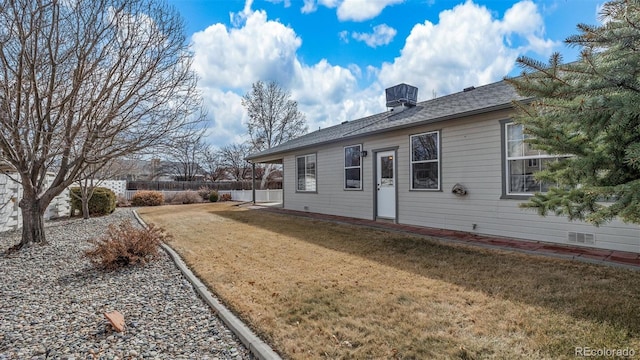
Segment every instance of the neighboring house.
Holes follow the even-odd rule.
[[[502,81],[415,104],[417,89],[403,84],[387,90],[387,107],[395,107],[389,111],[316,131],[265,151],[250,155],[247,159],[254,163],[283,163],[283,207],[288,209],[367,219],[386,219],[405,224],[533,240],[636,252],[640,252],[640,226],[615,221],[599,228],[583,222],[569,222],[566,218],[554,216],[541,217],[533,210],[522,209],[518,206],[535,192],[547,190],[548,184],[537,183],[532,174],[559,157],[534,151],[525,141],[522,126],[511,123],[512,100],[525,101],[507,82]],[[404,89],[407,95],[394,97],[394,93]]]
[[[133,181],[175,181],[182,175],[174,174],[175,170],[171,169],[167,162],[156,158],[149,160],[125,159],[116,160],[115,164],[104,174],[98,174],[97,177],[107,179]],[[200,176],[198,180],[202,180]]]

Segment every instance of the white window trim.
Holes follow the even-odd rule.
[[[535,192],[510,192],[511,184],[511,177],[509,161],[513,160],[530,160],[535,159],[539,160],[546,159],[559,159],[568,156],[566,155],[551,155],[543,153],[539,153],[538,155],[518,156],[509,157],[509,130],[508,132],[509,126],[519,125],[514,122],[505,122],[504,125],[504,148],[503,150],[505,155],[504,170],[503,168],[506,186],[505,193],[508,196],[533,196]]]
[[[415,191],[441,191],[441,159],[440,138],[441,136],[440,131],[431,131],[415,134],[410,135],[409,144],[409,156],[410,178],[409,177],[410,185],[410,190]],[[413,164],[422,163],[433,163],[437,163],[438,174],[437,187],[433,189],[415,188],[413,186]],[[436,147],[438,152],[436,160],[431,160],[413,161],[413,140],[412,140],[414,136],[428,135],[431,134],[436,134]]]
[[[296,192],[305,193],[317,193],[318,186],[317,182],[318,174],[318,160],[317,153],[308,153],[310,154],[299,155],[295,157],[295,165],[296,173],[295,178],[296,182],[295,187],[296,185]],[[305,175],[306,173],[307,162],[308,163],[307,159],[310,155],[315,157],[315,172],[314,176],[315,184],[315,190],[306,190],[306,181],[305,184],[305,190],[299,190],[299,180],[298,175],[299,177],[298,166],[298,158],[305,158]]]
[[[362,144],[356,144],[343,147],[343,190],[348,191],[357,191],[363,189],[363,171],[362,166],[363,168],[362,151]],[[358,147],[360,155],[360,166],[351,166],[347,167],[345,163],[346,158],[345,157],[347,148],[351,148],[354,147]],[[346,170],[350,169],[354,169],[359,167],[360,173],[360,186],[357,188],[347,188]]]

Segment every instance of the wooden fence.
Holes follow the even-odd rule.
[[[252,180],[244,180],[242,181],[217,181],[213,182],[209,181],[131,181],[127,182],[127,190],[144,190],[171,191],[198,190],[204,188],[212,190],[224,191],[235,190],[252,190]],[[266,189],[282,189],[282,180],[267,181]],[[256,181],[256,186],[260,186],[260,180]]]

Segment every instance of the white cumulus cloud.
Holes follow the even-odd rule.
[[[515,4],[505,12],[504,19],[500,22],[502,31],[504,32],[506,37],[516,35],[525,37],[528,43],[524,48],[525,51],[531,50],[540,53],[550,53],[553,48],[556,44],[553,41],[544,39],[544,21],[535,4],[530,1],[522,1]]]
[[[352,35],[353,38],[359,41],[365,42],[369,47],[376,48],[376,47],[389,44],[393,39],[397,33],[395,29],[385,24],[381,24],[374,27],[372,33],[362,33],[354,32]]]
[[[420,99],[429,99],[433,92],[440,95],[459,91],[466,87],[486,84],[500,79],[512,70],[516,58],[528,51],[534,51],[540,54],[550,54],[555,43],[544,39],[544,24],[535,4],[528,0],[517,3],[507,10],[502,20],[494,18],[490,10],[470,1],[440,13],[438,23],[434,24],[428,21],[414,26],[399,56],[391,63],[384,63],[380,71],[379,80],[384,86],[391,86],[403,82],[419,87]],[[524,44],[516,46],[511,43],[512,36],[524,40]]]
[[[304,0],[303,2],[303,6],[301,9],[301,13],[306,14],[315,12],[317,10],[317,6],[315,0]]]
[[[237,26],[229,28],[222,24],[215,24],[191,37],[194,56],[193,69],[199,74],[199,85],[203,94],[210,121],[209,140],[215,145],[221,146],[244,139],[246,131],[246,112],[240,101],[256,81],[276,81],[285,89],[291,92],[292,99],[299,102],[299,110],[305,113],[310,130],[367,115],[369,99],[361,99],[362,95],[357,89],[357,76],[361,73],[357,66],[343,67],[332,65],[324,59],[313,65],[304,64],[298,59],[297,52],[302,42],[294,30],[276,21],[268,20],[265,11],[253,11],[245,9],[241,14],[244,20]]]
[[[289,0],[266,0],[269,2],[276,4],[283,3],[284,7],[287,8],[291,6],[291,1]]]
[[[210,144],[220,147],[233,143],[240,143],[246,140],[245,134],[247,130],[245,126],[247,118],[246,112],[241,104],[241,95],[231,91],[225,91],[215,88],[208,88],[203,91],[204,102],[208,111],[209,125],[207,131],[207,139]]]
[[[333,9],[333,8],[337,8],[337,16],[340,21],[364,21],[372,19],[376,17],[388,6],[404,2],[406,0],[316,0],[304,0],[304,4],[300,11],[303,13],[311,13],[316,11],[318,5]]]
[[[380,14],[385,7],[395,4],[402,3],[404,0],[344,0],[338,7],[337,11],[338,19],[342,21],[363,21],[375,18]]]
[[[295,73],[294,79],[290,86],[292,98],[298,101],[298,109],[305,114],[311,131],[337,124],[347,120],[355,119],[384,110],[383,103],[376,99],[377,95],[381,94],[381,90],[376,90],[371,93],[369,89],[365,90],[359,89],[357,81],[361,70],[353,64],[347,68],[330,64],[325,58],[311,66],[300,63]]]
[[[419,87],[419,100],[429,99],[434,91],[439,96],[459,91],[468,86],[485,84],[499,80],[511,71],[516,57],[531,52],[547,56],[556,44],[544,38],[544,22],[534,3],[528,0],[514,4],[501,18],[486,8],[470,1],[440,13],[438,23],[427,21],[415,25],[405,40],[400,54],[392,61],[384,63],[381,67],[369,65],[361,68],[353,64],[337,66],[325,58],[313,64],[304,63],[298,53],[303,40],[292,28],[274,20],[269,20],[265,11],[252,11],[250,0],[241,13],[232,14],[233,25],[214,24],[192,36],[194,59],[193,67],[200,77],[199,85],[203,94],[210,119],[209,139],[216,147],[243,140],[246,136],[246,112],[240,101],[256,81],[276,81],[292,95],[307,118],[310,131],[384,111],[384,88],[403,82]],[[396,34],[389,25],[379,25],[369,34],[351,34],[354,39],[367,42],[371,46],[379,46],[390,42]],[[347,3],[356,4],[350,0],[320,0],[312,5],[340,7]],[[359,81],[370,85],[362,89]],[[379,1],[387,6],[392,1]]]
[[[194,69],[200,76],[201,84],[207,87],[237,88],[246,88],[256,81],[261,80],[275,80],[286,84],[290,82],[296,60],[296,53],[302,42],[293,29],[289,28],[278,22],[268,20],[265,11],[255,11],[248,15],[243,27],[227,29],[224,24],[215,24],[200,32],[195,33],[192,37],[192,44],[194,51]]]

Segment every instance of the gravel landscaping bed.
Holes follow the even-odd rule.
[[[119,208],[109,216],[85,220],[77,219],[48,222],[46,232],[49,245],[32,247],[7,256],[4,251],[19,242],[20,232],[0,233],[0,360],[13,359],[254,359],[249,351],[198,296],[189,282],[185,279],[166,253],[162,252],[161,259],[144,266],[132,267],[113,272],[98,271],[82,253],[91,246],[86,240],[102,235],[109,223],[117,223],[126,218],[135,222],[131,209]],[[115,332],[102,314],[115,309],[125,315],[126,329],[121,333]]]

